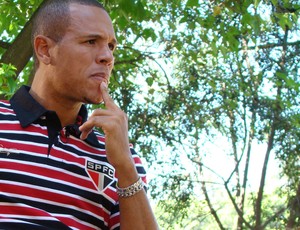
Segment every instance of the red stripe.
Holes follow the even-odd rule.
[[[146,185],[147,183],[147,177],[145,176],[143,177],[141,177],[141,178]]]
[[[117,191],[112,190],[111,187],[107,187],[103,192],[104,192],[104,194],[108,196],[115,201],[117,201],[119,198],[116,192]]]
[[[71,163],[76,163],[82,165],[84,168],[87,160],[83,157],[79,156],[75,154],[69,153],[65,151],[61,151],[63,150],[60,148],[58,150],[56,146],[52,146],[54,147],[50,150],[50,156],[52,156],[61,159],[59,160],[64,160]]]
[[[3,113],[12,113],[10,114],[15,115],[14,111],[11,109],[3,107],[0,107],[0,112]]]
[[[42,134],[46,136],[48,136],[48,133],[46,127],[44,128],[42,128],[38,126],[31,125],[25,128],[22,128],[22,127],[19,123],[15,124],[8,123],[2,124],[4,123],[0,123],[0,130],[9,130],[11,132],[20,131],[29,132],[33,132],[33,134]]]
[[[27,207],[11,205],[1,205],[1,202],[0,204],[1,210],[1,214],[4,215],[26,215],[40,217],[47,217],[51,216],[50,214],[42,210],[33,208],[31,207]]]
[[[98,142],[99,140],[101,143],[105,143],[105,138],[106,137],[102,136],[97,135]]]
[[[93,147],[86,144],[82,141],[78,139],[74,138],[69,138],[68,140],[68,144],[73,145],[79,148],[83,151],[93,154],[100,155],[106,155],[105,149],[93,148]]]
[[[133,155],[133,159],[135,164],[142,164],[141,158],[136,155]]]
[[[1,143],[1,148],[3,148],[8,149],[6,150],[12,149],[23,151],[27,151],[36,154],[43,155],[47,155],[48,147],[47,145],[43,146],[37,146],[33,144],[35,143],[29,144],[31,143],[21,142],[17,143],[13,142],[9,142],[4,140],[1,140],[0,145]],[[17,146],[17,149],[16,148]]]
[[[6,100],[1,99],[0,102],[5,104],[9,104],[9,102],[10,101]]]
[[[114,216],[110,219],[109,226],[110,227],[111,227],[118,224],[120,223],[120,215],[116,215]]]

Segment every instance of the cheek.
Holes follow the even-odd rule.
[[[81,47],[69,47],[62,52],[64,53],[61,53],[60,60],[65,66],[65,68],[70,68],[72,67],[75,72],[76,69],[80,69],[80,67],[84,67],[85,66],[91,61],[92,57],[92,55],[90,51],[85,49]]]
[[[63,63],[61,67],[62,68],[64,69],[64,73],[68,76],[66,76],[67,78],[71,78],[74,80],[80,81],[80,78],[82,81],[85,76],[86,76],[88,67],[89,66],[88,63],[87,58],[83,58],[85,57],[79,55],[79,56],[74,57],[70,58],[64,62]]]
[[[114,58],[110,67],[110,71],[111,73],[114,67],[114,64],[115,60]]]

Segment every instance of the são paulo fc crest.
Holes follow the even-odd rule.
[[[114,174],[114,170],[111,166],[104,164],[96,163],[91,161],[87,161],[86,164],[86,169],[89,176],[92,180],[99,191],[101,191],[105,190],[107,186],[113,182]]]

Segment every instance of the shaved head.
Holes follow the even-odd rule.
[[[58,42],[64,37],[65,33],[71,22],[70,11],[70,4],[78,4],[98,7],[105,10],[102,4],[95,0],[46,0],[41,6],[38,10],[33,22],[32,32],[31,39],[32,46],[34,47],[34,40],[37,35],[42,35],[46,36],[50,38],[56,42]],[[34,57],[35,69],[37,69],[39,65],[38,59],[37,59],[34,51]]]

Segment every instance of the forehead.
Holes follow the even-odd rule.
[[[77,34],[77,36],[88,36],[92,34],[101,36],[102,37],[107,37],[107,39],[115,39],[115,33],[113,27],[112,22],[109,16],[105,10],[101,8],[94,6],[83,5],[77,4],[70,4],[70,24],[67,29],[67,33],[70,32]]]

